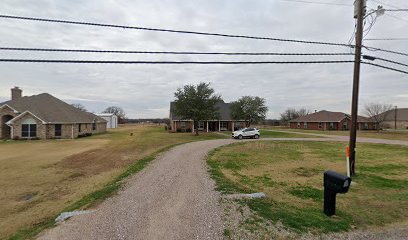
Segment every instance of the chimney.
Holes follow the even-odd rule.
[[[15,100],[21,98],[22,96],[22,90],[18,87],[17,86],[11,89],[11,100]]]

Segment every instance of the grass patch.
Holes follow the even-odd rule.
[[[290,195],[291,194],[302,199],[311,199],[315,201],[322,201],[323,199],[323,191],[319,189],[314,188],[309,186],[295,186],[297,187],[293,187],[290,191]]]
[[[270,199],[263,200],[254,199],[246,201],[249,208],[264,218],[276,223],[280,221],[286,226],[297,232],[304,232],[308,231],[313,232],[338,232],[350,229],[351,218],[348,216],[338,212],[339,218],[329,218],[323,214],[321,209],[317,208],[299,208],[288,204],[271,201]]]
[[[381,132],[364,130],[362,131],[357,131],[357,137],[372,138],[383,139],[408,141],[408,131],[379,131]],[[344,136],[349,136],[349,131],[332,131],[310,130],[300,129],[280,128],[268,128],[273,130],[282,131],[293,132],[294,134],[299,133],[321,134],[327,135]]]
[[[403,146],[372,144],[359,144],[357,154],[357,175],[352,180],[358,184],[352,186],[348,194],[338,194],[337,199],[337,218],[329,218],[323,214],[323,174],[325,170],[333,170],[345,174],[345,143],[321,142],[296,142],[282,141],[278,143],[273,141],[248,142],[229,145],[216,149],[208,156],[209,170],[217,184],[217,189],[224,193],[236,193],[265,192],[268,198],[260,200],[246,200],[241,202],[249,207],[261,217],[274,223],[281,221],[286,227],[298,232],[311,232],[315,233],[347,231],[352,224],[360,228],[371,226],[380,226],[408,220],[408,154],[408,148]]]
[[[260,130],[261,137],[266,138],[319,138],[319,136],[313,136],[302,134],[291,133],[281,132],[266,130]]]

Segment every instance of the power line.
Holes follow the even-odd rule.
[[[259,56],[266,55],[289,56],[333,56],[350,55],[354,55],[351,53],[290,53],[268,52],[205,52],[183,51],[140,51],[118,50],[104,50],[82,49],[67,49],[45,48],[28,48],[6,47],[0,47],[0,50],[7,51],[26,51],[49,52],[69,52],[92,53],[108,53],[131,54],[168,54],[173,55],[171,54],[178,55],[254,55]]]
[[[395,51],[379,48],[364,46],[362,46],[366,49],[370,51],[379,51],[395,54],[397,55],[408,56],[408,53],[401,52]]]
[[[406,71],[390,67],[377,64],[373,63],[367,62],[362,61],[361,63],[374,66],[381,68],[386,69],[393,71],[399,72],[401,73],[408,74],[408,71]]]
[[[337,3],[327,2],[307,1],[309,0],[278,0],[281,1],[291,2],[304,3],[313,4],[328,5],[343,6],[347,6],[349,7],[353,5],[348,4]]]
[[[399,12],[408,12],[408,9],[386,9],[386,11]]]
[[[374,61],[375,60],[385,61],[386,62],[395,64],[403,66],[408,67],[408,64],[403,63],[387,59],[373,56],[366,55],[362,55],[363,59],[366,59]]]
[[[408,40],[408,38],[367,38],[363,40],[376,41],[404,41]]]
[[[135,61],[113,60],[72,60],[50,59],[4,59],[0,59],[0,62],[29,63],[64,63],[87,64],[198,64],[202,65],[209,64],[221,64],[225,65],[248,64],[327,64],[350,63],[355,62],[350,60],[316,61]]]
[[[376,0],[370,0],[372,1],[383,5],[386,6],[394,8],[400,8],[398,6],[392,5],[388,3],[384,3],[380,1]]]
[[[284,42],[301,43],[308,44],[329,45],[334,46],[355,47],[354,45],[339,43],[328,42],[314,41],[298,40],[294,39],[274,38],[268,37],[260,37],[244,35],[237,35],[217,33],[213,33],[192,31],[165,29],[155,28],[139,27],[120,25],[109,24],[97,23],[86,22],[74,21],[61,20],[40,18],[24,17],[18,16],[4,15],[0,15],[0,18],[15,19],[33,21],[57,23],[93,26],[115,28],[130,29],[152,31],[165,32],[187,34],[191,34],[213,36],[221,37],[238,38],[264,40],[277,41]],[[402,55],[408,56],[408,54],[403,53],[390,50],[374,48],[369,47],[365,46],[366,49],[371,50],[375,49],[375,50]]]
[[[7,15],[0,15],[0,18],[13,19],[44,22],[55,23],[69,24],[82,25],[95,26],[102,27],[115,28],[128,29],[149,31],[166,32],[173,33],[190,34],[212,36],[235,38],[253,39],[260,40],[265,40],[285,42],[312,44],[325,45],[338,46],[351,47],[350,45],[341,43],[326,42],[316,41],[298,40],[294,39],[274,38],[270,37],[262,37],[243,35],[238,35],[218,33],[201,32],[195,31],[191,31],[168,29],[155,28],[143,27],[131,26],[110,24],[89,22],[73,21],[54,19],[41,18],[27,17]]]

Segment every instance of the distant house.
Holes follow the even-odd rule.
[[[115,114],[111,113],[100,113],[96,115],[107,121],[107,128],[117,128],[118,126],[118,118]]]
[[[106,131],[106,120],[103,119],[91,113],[80,110],[47,93],[43,93],[38,95],[28,96],[23,97],[21,88],[16,87],[11,90],[11,100],[6,102],[0,103],[0,139],[43,139],[66,138],[74,138],[85,135],[104,132]]]
[[[223,101],[219,101],[215,106],[218,111],[219,115],[219,119],[214,119],[206,121],[198,121],[198,131],[210,132],[231,131],[237,129],[244,128],[246,123],[242,120],[232,119],[231,114],[230,103],[226,103]],[[195,127],[193,120],[189,119],[182,119],[174,113],[175,102],[170,102],[170,127],[171,131],[176,132],[193,132]]]
[[[384,128],[391,128],[404,129],[408,129],[408,108],[400,108],[391,110],[381,114],[386,114],[385,120],[383,123]]]
[[[349,130],[351,126],[351,119],[350,115],[340,112],[332,112],[325,110],[306,115],[290,121],[290,128],[295,129],[300,129],[323,130]],[[358,130],[374,130],[375,126],[374,122],[367,118],[366,117],[358,116],[357,120],[358,124]]]

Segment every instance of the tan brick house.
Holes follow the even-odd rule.
[[[231,116],[230,103],[226,103],[221,100],[215,106],[218,111],[219,119],[215,119],[203,121],[199,121],[197,127],[198,131],[210,132],[230,131],[246,127],[246,121],[242,120],[233,119]],[[182,119],[174,114],[175,102],[170,102],[170,130],[174,132],[194,132],[195,127],[193,121],[188,119]]]
[[[295,129],[325,130],[349,130],[351,126],[351,118],[348,114],[340,112],[332,112],[325,110],[306,115],[290,121],[290,128]],[[368,118],[362,116],[358,116],[357,123],[358,121],[358,126],[357,126],[359,130],[375,130],[375,123]]]
[[[75,138],[79,136],[83,136],[97,133],[106,132],[106,120],[88,112],[82,111],[47,93],[22,97],[22,90],[16,87],[11,90],[11,100],[6,102],[0,103],[0,139],[44,139],[67,138]]]

